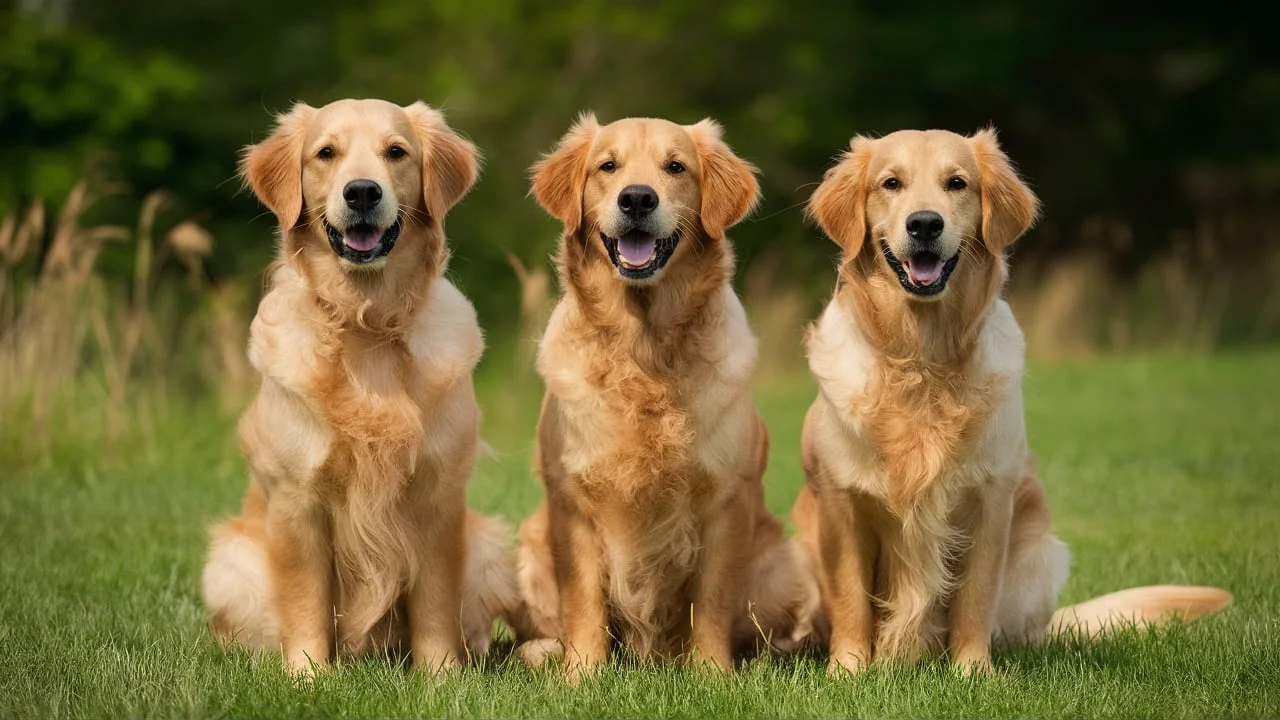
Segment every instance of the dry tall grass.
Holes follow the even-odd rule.
[[[164,409],[182,346],[220,348],[207,367],[211,388],[248,385],[243,349],[242,295],[231,288],[205,289],[203,263],[213,250],[212,237],[193,222],[180,223],[158,238],[157,215],[167,199],[162,191],[145,197],[133,227],[86,224],[85,219],[106,194],[81,182],[65,200],[53,228],[46,228],[44,203],[35,203],[21,216],[0,220],[0,393],[0,414],[4,419],[4,435],[19,442],[27,452],[43,453],[54,436],[79,435],[102,439],[107,448],[126,431],[139,430],[144,438]],[[98,263],[109,244],[125,244],[132,251],[133,271],[127,282],[104,278]],[[165,270],[171,263],[186,269],[186,283],[175,282]]]
[[[514,254],[508,253],[507,260],[517,278],[521,289],[519,308],[518,343],[515,355],[515,372],[524,373],[531,371],[538,343],[554,306],[553,288],[549,268],[541,265],[528,266]]]
[[[125,432],[147,443],[157,425],[173,416],[175,399],[214,400],[209,411],[230,416],[242,409],[256,380],[244,354],[257,280],[208,281],[204,263],[214,250],[213,238],[195,222],[162,223],[166,194],[155,192],[144,199],[131,226],[91,224],[92,211],[108,193],[83,182],[66,198],[52,223],[42,202],[0,221],[0,444],[26,456],[43,454],[59,436],[100,443],[106,453]],[[1125,223],[1097,220],[1080,228],[1079,246],[1095,248],[1046,263],[1016,258],[1009,295],[1027,333],[1031,355],[1045,359],[1156,348],[1206,352],[1229,338],[1271,342],[1280,336],[1280,237],[1262,237],[1246,260],[1221,249],[1248,228],[1271,227],[1242,216],[1205,217],[1196,227],[1173,236],[1169,251],[1125,282],[1118,281],[1108,259],[1133,238]],[[814,278],[807,286],[779,274],[777,260],[766,255],[745,269],[742,295],[760,344],[760,382],[805,372],[801,342],[805,326],[817,315],[832,278]],[[497,374],[485,378],[496,399],[539,391],[532,361],[555,293],[548,266],[526,266],[512,255],[509,262],[522,287],[518,307],[513,297],[511,324],[489,328],[491,351],[500,354]],[[519,402],[493,402],[485,410],[505,428],[523,422]],[[133,260],[129,278],[107,277],[99,262],[108,249]]]
[[[1127,278],[1121,278],[1110,260],[1132,246],[1134,230],[1126,222],[1102,219],[1086,221],[1079,230],[1078,245],[1087,249],[1047,262],[1015,262],[1008,295],[1027,335],[1030,355],[1047,359],[1139,351],[1166,350],[1207,353],[1229,342],[1269,342],[1280,338],[1280,230],[1245,213],[1202,215],[1193,228],[1173,231],[1166,250]],[[1261,238],[1249,233],[1249,228],[1264,228]],[[1226,248],[1246,246],[1244,251],[1227,252]]]
[[[757,368],[757,383],[806,371],[802,344],[805,327],[816,315],[818,308],[813,302],[807,302],[800,288],[780,275],[781,260],[777,251],[766,254],[749,266],[744,274],[742,292],[744,307],[759,344],[759,358]]]

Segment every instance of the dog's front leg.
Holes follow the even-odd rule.
[[[607,660],[610,646],[607,597],[604,582],[604,571],[600,545],[589,521],[564,498],[551,498],[548,509],[551,514],[551,536],[557,582],[560,592],[565,672],[570,681],[576,684],[583,675],[592,671]]]
[[[691,611],[693,658],[723,672],[732,670],[731,634],[736,614],[746,611],[743,578],[747,576],[751,546],[751,522],[745,493],[737,493],[728,506],[715,509],[704,518],[701,555]]]
[[[972,520],[972,543],[962,561],[960,582],[950,606],[950,629],[949,646],[952,662],[967,672],[987,672],[991,670],[990,645],[995,612],[1003,578],[1012,515],[1013,493],[994,488],[978,508],[979,516]]]
[[[413,668],[439,674],[458,667],[462,634],[461,625],[462,587],[466,548],[465,525],[466,512],[465,499],[460,489],[438,494],[419,505],[416,522],[421,534],[420,563],[415,580],[408,594],[408,615]]]
[[[818,519],[819,575],[830,618],[831,628],[829,673],[844,669],[855,673],[865,669],[872,659],[872,641],[875,625],[873,602],[875,560],[878,550],[877,539],[866,514],[858,511],[852,491],[833,488],[815,495]]]
[[[334,620],[331,535],[326,514],[320,504],[308,498],[278,498],[268,506],[268,565],[271,575],[272,599],[280,627],[283,661],[287,670],[295,675],[308,676],[327,665],[333,645]]]

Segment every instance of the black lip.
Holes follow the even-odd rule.
[[[326,222],[325,225],[329,242],[334,252],[344,259],[356,265],[366,264],[385,256],[391,252],[401,231],[401,223],[398,218],[395,223],[384,231],[378,245],[368,251],[358,251],[347,246],[343,240],[344,233]],[[364,223],[358,223],[351,228],[359,228],[367,230],[375,230],[374,226]]]
[[[645,266],[638,268],[630,268],[623,264],[617,254],[617,239],[608,237],[601,231],[600,236],[612,262],[622,277],[633,280],[641,280],[650,278],[668,262],[680,240],[680,231],[678,230],[668,237],[659,239],[655,242],[655,254],[651,261]]]
[[[912,282],[904,266],[892,252],[886,242],[881,241],[882,252],[890,265],[895,272],[902,287],[908,292],[919,297],[929,297],[938,295],[945,290],[948,280],[958,264],[960,253],[958,252],[943,265],[942,273],[937,282],[928,286],[918,285]]]

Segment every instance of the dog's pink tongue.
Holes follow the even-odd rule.
[[[618,239],[617,251],[621,260],[630,266],[637,267],[645,265],[651,260],[655,252],[656,240],[641,233],[627,233]]]
[[[941,276],[944,264],[938,255],[928,252],[920,252],[911,256],[905,264],[908,275],[912,282],[920,286],[929,286],[938,281]]]
[[[344,238],[344,242],[347,247],[360,252],[367,252],[373,250],[378,244],[382,236],[382,232],[372,228],[353,228],[347,232]]]

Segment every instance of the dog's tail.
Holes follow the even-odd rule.
[[[1073,605],[1059,609],[1053,614],[1049,630],[1050,635],[1074,635],[1094,639],[1113,629],[1129,626],[1145,625],[1160,626],[1176,619],[1186,622],[1218,612],[1229,606],[1233,600],[1231,593],[1218,588],[1199,586],[1158,585],[1132,588],[1110,593]]]
[[[467,516],[468,547],[462,621],[467,652],[473,657],[481,657],[486,654],[490,644],[493,619],[500,618],[510,626],[519,641],[527,638],[531,633],[527,607],[522,596],[516,574],[515,561],[510,548],[511,530],[501,519],[483,515],[469,508]]]

